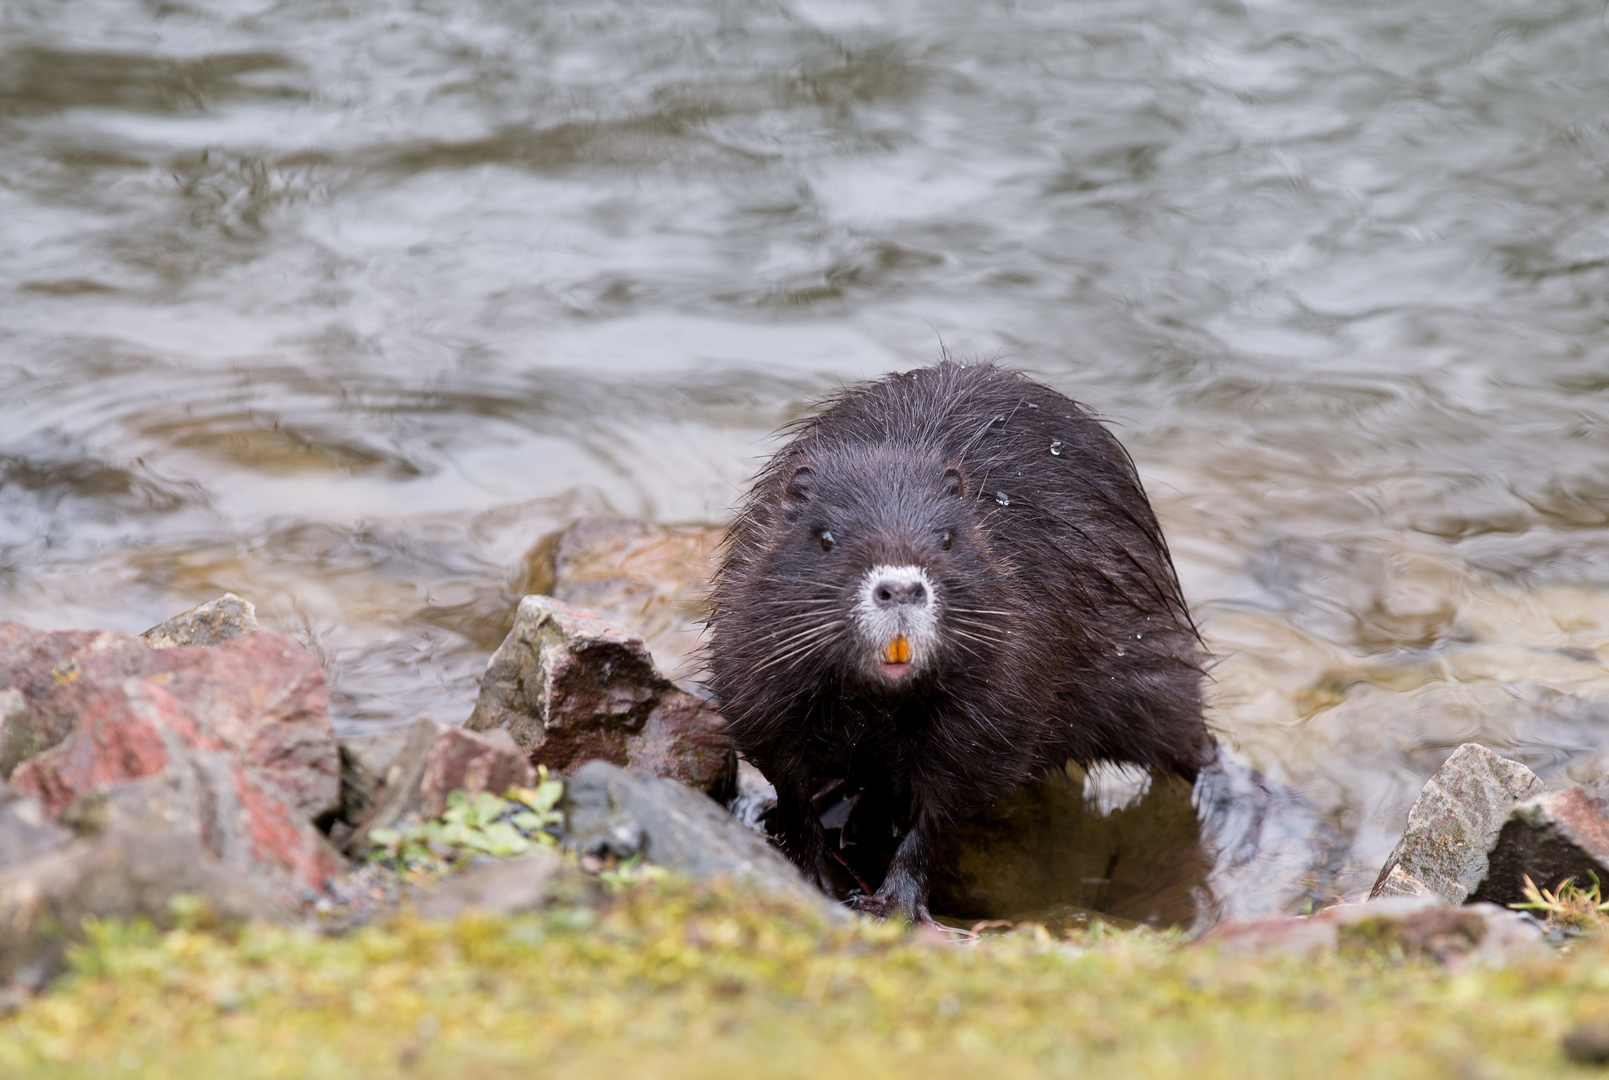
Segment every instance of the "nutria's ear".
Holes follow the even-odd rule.
[[[785,475],[781,490],[783,507],[790,513],[798,512],[809,501],[814,490],[815,476],[813,469],[807,464],[803,463],[793,467]]]
[[[957,466],[953,466],[945,470],[943,475],[946,493],[958,497],[965,498],[969,488],[964,472]]]

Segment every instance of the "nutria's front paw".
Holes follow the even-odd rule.
[[[860,895],[853,898],[851,902],[856,911],[880,919],[901,918],[918,926],[929,926],[938,925],[931,916],[925,903],[907,904],[892,896],[885,896],[880,893],[872,895]]]

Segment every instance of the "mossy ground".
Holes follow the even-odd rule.
[[[512,918],[469,917],[444,925],[403,917],[338,938],[262,926],[229,933],[192,928],[161,934],[139,926],[97,926],[69,976],[0,1024],[0,1074],[9,1077],[319,1078],[684,1077],[1143,1077],[1553,1077],[1588,1071],[1564,1060],[1559,1037],[1579,1020],[1609,1019],[1609,950],[1597,938],[1523,966],[1447,972],[1428,962],[1385,953],[1336,954],[1315,960],[1227,956],[1146,931],[1092,931],[1064,942],[1023,931],[965,946],[936,943],[887,924],[828,927],[794,910],[721,889],[661,881],[628,886],[600,913],[572,909]]]

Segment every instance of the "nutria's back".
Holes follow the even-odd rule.
[[[889,802],[906,827],[929,829],[988,804],[1047,765],[1110,759],[1169,769],[1190,779],[1215,750],[1201,718],[1200,650],[1160,531],[1128,455],[1105,428],[1067,397],[1016,373],[985,365],[942,363],[846,391],[798,429],[758,479],[732,528],[713,594],[709,651],[710,683],[740,749],[776,783],[781,804],[805,798],[814,779],[846,777]],[[803,864],[818,858],[814,825],[805,820],[788,843]]]

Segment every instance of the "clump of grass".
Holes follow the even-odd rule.
[[[1609,925],[1609,902],[1604,901],[1599,880],[1595,872],[1589,870],[1588,875],[1593,880],[1589,889],[1577,885],[1573,877],[1562,880],[1553,891],[1538,887],[1529,875],[1522,875],[1524,902],[1509,904],[1511,908],[1536,912],[1549,924],[1568,931],[1583,933],[1597,932]]]
[[[556,832],[562,818],[556,807],[563,794],[563,782],[549,778],[544,766],[535,788],[513,788],[502,796],[484,792],[471,796],[460,789],[449,794],[447,810],[438,818],[409,822],[395,828],[375,828],[368,836],[374,846],[369,858],[398,871],[415,874],[439,872],[456,863],[478,856],[509,857],[525,854],[539,847],[555,847],[558,842]]]

